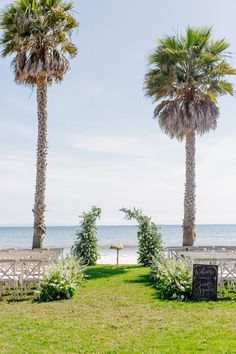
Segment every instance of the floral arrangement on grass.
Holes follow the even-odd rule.
[[[37,293],[36,300],[44,302],[47,301],[52,301],[72,298],[75,294],[77,289],[80,285],[84,278],[83,269],[81,266],[79,261],[73,257],[67,257],[62,259],[56,264],[52,265],[48,267],[44,278]]]
[[[154,280],[156,289],[158,290],[158,294],[159,298],[163,299],[185,301],[190,299],[192,290],[192,271],[190,266],[188,262],[184,259],[168,259],[162,256],[153,261],[151,268],[151,279]]]

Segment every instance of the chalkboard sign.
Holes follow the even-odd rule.
[[[193,274],[192,295],[192,299],[198,301],[216,301],[217,299],[217,294],[218,272],[218,265],[195,264],[193,266]]]

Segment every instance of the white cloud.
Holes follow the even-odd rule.
[[[0,138],[3,137],[8,137],[9,141],[9,143],[11,142],[10,140],[13,136],[16,137],[25,138],[29,140],[31,140],[35,139],[35,133],[29,125],[23,124],[20,121],[19,123],[12,121],[8,122],[10,121],[6,119],[0,121]]]
[[[183,150],[183,145],[175,140],[171,140],[163,134],[156,132],[155,134],[141,135],[137,136],[127,135],[123,134],[123,135],[95,135],[91,133],[84,135],[81,134],[71,135],[67,138],[67,144],[76,149],[90,152],[99,153],[120,155],[129,157],[133,156],[141,158],[149,159],[153,161],[157,160],[162,161],[166,159],[166,155],[170,155],[169,157],[173,160],[179,160],[178,155],[173,156],[173,149],[179,152]]]
[[[232,42],[232,53],[236,43],[233,27],[235,10],[222,17],[222,11],[227,12],[227,7],[222,7],[220,2],[199,0],[193,12],[191,2],[169,2],[174,10],[170,13],[166,2],[161,8],[162,15],[156,27],[156,14],[160,7],[159,1],[151,0],[148,7],[146,2],[123,1],[107,6],[106,2],[92,2],[81,0],[78,8],[81,25],[79,36],[79,54],[77,59],[72,61],[72,69],[61,85],[53,85],[49,91],[49,141],[47,199],[48,210],[46,219],[49,224],[75,224],[78,220],[77,216],[92,204],[100,204],[104,211],[101,223],[124,223],[117,209],[124,205],[141,207],[159,223],[181,223],[183,212],[184,177],[185,169],[185,153],[184,144],[171,140],[160,131],[157,122],[152,122],[153,108],[152,103],[143,98],[142,86],[147,54],[154,48],[157,36],[173,33],[173,29],[179,28],[180,32],[190,23],[199,26],[209,21],[209,11],[202,12],[203,7],[211,10],[212,23],[217,38],[225,37]],[[31,99],[31,89],[15,86],[9,64],[10,60],[0,60],[1,79],[0,152],[0,224],[32,224],[32,210],[34,195],[35,173],[35,152],[37,124],[35,90]],[[235,101],[231,98],[220,100],[221,115],[223,116],[216,131],[197,140],[197,221],[209,223],[234,223],[236,212],[236,197],[235,178],[236,174]],[[1,0],[2,7],[9,1]],[[230,6],[236,10],[236,2]],[[140,18],[145,25],[140,27]]]
[[[103,216],[100,223],[108,224],[124,223],[123,217],[118,211],[120,207],[125,206],[129,207],[136,206],[153,216],[154,220],[160,223],[181,223],[183,210],[183,202],[185,163],[184,145],[169,139],[163,135],[155,135],[144,138],[141,145],[139,139],[124,137],[120,138],[116,135],[97,139],[88,136],[83,138],[81,145],[75,147],[73,154],[49,152],[47,195],[47,223],[52,224],[77,224],[79,214],[93,204],[97,204],[103,208]],[[197,140],[197,223],[233,223],[236,210],[235,202],[236,192],[234,193],[236,157],[233,152],[236,147],[232,137],[228,139],[222,138],[218,142],[211,138],[207,144],[207,137]],[[35,159],[27,152],[13,150],[0,156],[1,162],[0,172],[5,181],[0,186],[0,193],[2,202],[0,206],[0,224],[28,224],[32,222],[32,211],[35,176]],[[87,156],[88,150],[97,153]],[[108,152],[114,154],[107,157]],[[77,156],[76,151],[81,151]],[[121,145],[117,142],[123,141]]]
[[[95,152],[116,153],[120,154],[121,153],[129,153],[130,147],[132,147],[132,139],[128,140],[128,139],[113,137],[113,138],[105,136],[101,137],[95,136],[87,136],[77,135],[71,138],[70,139],[72,143],[72,147],[82,150]]]

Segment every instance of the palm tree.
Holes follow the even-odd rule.
[[[45,210],[46,206],[45,201],[47,154],[47,87],[54,82],[61,82],[69,68],[69,62],[68,57],[74,57],[77,53],[77,48],[71,41],[71,35],[73,30],[78,27],[78,23],[72,15],[73,4],[64,0],[16,0],[6,7],[1,16],[0,25],[3,31],[1,42],[3,48],[2,53],[4,57],[9,56],[13,56],[12,64],[14,69],[15,79],[18,84],[33,86],[37,86],[38,124],[37,163],[35,200],[33,211],[34,217],[34,225],[33,248],[42,248],[44,238],[46,233],[45,218]]]
[[[184,36],[166,36],[158,41],[158,45],[148,58],[148,70],[145,76],[145,80],[144,87],[146,95],[152,98],[157,105],[154,112],[154,118],[158,118],[159,124],[162,130],[172,138],[176,138],[181,141],[185,138],[186,146],[186,175],[184,205],[183,234],[183,246],[190,246],[194,244],[195,236],[195,216],[196,212],[195,201],[195,134],[201,135],[212,129],[216,128],[219,115],[219,109],[217,106],[217,98],[222,95],[227,94],[233,95],[233,85],[227,81],[226,75],[236,75],[236,72],[227,61],[226,49],[230,46],[224,39],[215,41],[211,39],[212,30],[209,28],[198,29],[188,28]]]

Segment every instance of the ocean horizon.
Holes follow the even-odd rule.
[[[200,224],[196,226],[196,245],[236,245],[236,224]],[[135,225],[99,225],[97,228],[97,236],[99,246],[108,246],[114,243],[121,243],[126,246],[137,246],[138,242],[137,237],[137,233],[138,227]],[[18,248],[30,248],[32,242],[33,230],[33,226],[0,226],[0,248],[5,248],[9,247]],[[47,226],[47,233],[44,242],[44,247],[58,247],[66,249],[70,249],[75,239],[75,233],[79,228],[79,226],[74,225],[70,226]],[[159,230],[162,236],[164,246],[180,246],[182,242],[182,225],[159,225]]]

